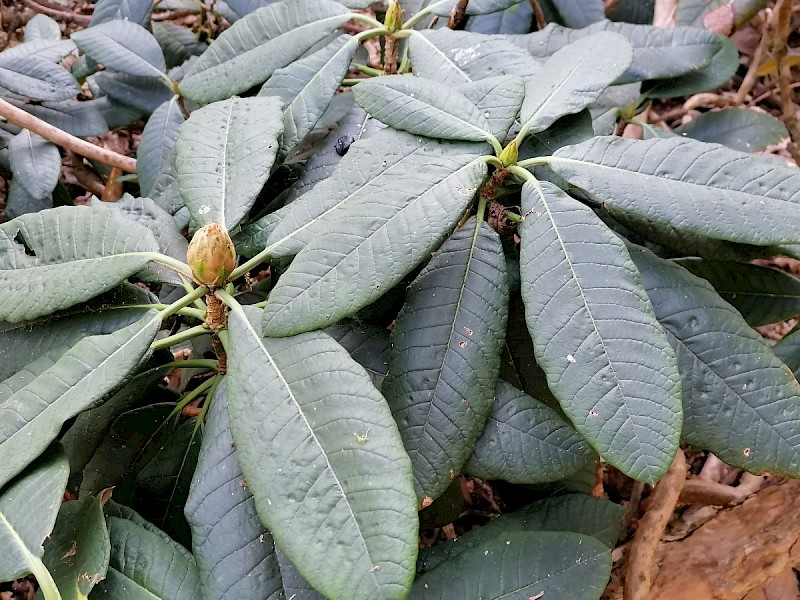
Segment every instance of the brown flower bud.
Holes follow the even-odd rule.
[[[199,283],[211,287],[218,287],[223,285],[236,265],[236,255],[234,246],[226,230],[220,225],[216,223],[209,223],[198,230],[194,235],[189,245],[187,255],[188,262],[195,280]]]

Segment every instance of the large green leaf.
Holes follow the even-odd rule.
[[[563,532],[535,532],[516,531],[499,534],[463,552],[453,559],[422,575],[415,582],[409,599],[463,600],[467,598],[487,598],[509,600],[528,600],[532,598],[568,598],[572,600],[598,600],[608,581],[611,570],[611,551],[600,542],[585,535]]]
[[[462,160],[469,160],[464,155],[473,152],[476,157],[485,146],[473,144],[454,144],[442,143],[391,130],[386,130],[362,141],[356,139],[333,171],[309,191],[278,212],[282,213],[280,221],[272,229],[268,238],[268,244],[272,249],[271,256],[278,258],[297,254],[303,247],[329,230],[329,223],[339,219],[338,215],[352,204],[361,205],[369,201],[375,190],[392,186],[394,181],[406,179],[414,172],[433,163],[438,177],[445,177],[447,173],[457,169]],[[418,193],[423,193],[426,188],[419,188]]]
[[[393,330],[388,376],[383,388],[412,462],[417,498],[438,498],[461,471],[483,429],[489,414],[500,365],[500,354],[504,343],[508,309],[508,287],[505,262],[499,236],[491,227],[473,217],[446,241],[408,289],[406,301]]]
[[[77,83],[66,69],[43,57],[32,55],[15,56],[3,51],[0,55],[0,87],[22,96],[47,101],[54,101],[65,100],[74,96],[79,93],[80,89]]]
[[[235,94],[239,94],[267,80],[275,70],[287,65],[303,55],[311,47],[349,20],[350,16],[344,6],[330,0],[288,0],[265,6],[251,13],[226,30],[193,64],[180,84],[182,93],[198,102],[209,102],[223,99]]]
[[[800,314],[800,279],[780,270],[756,265],[731,261],[712,261],[696,259],[684,259],[677,262],[694,274],[709,281],[722,298],[736,308],[751,326],[759,326],[786,320]]]
[[[353,361],[345,350],[324,333],[316,332],[283,339],[260,338],[260,310],[236,308],[229,316],[228,411],[239,462],[261,518],[299,572],[326,596],[356,600],[363,598],[404,599],[413,578],[417,544],[416,502],[411,481],[411,467],[389,408],[363,368]]]
[[[133,304],[150,304],[154,298],[142,289],[131,284],[124,285],[87,303],[37,321],[12,324],[6,323],[0,324],[0,381],[8,378],[28,364],[44,355],[56,360],[72,346],[86,336],[110,333],[135,322],[146,312],[147,308],[129,308]]]
[[[108,515],[107,520],[111,546],[110,562],[106,579],[98,584],[92,594],[93,598],[109,598],[115,600],[198,600],[200,591],[200,581],[196,566],[191,556],[185,549],[151,526],[147,528],[135,521]]]
[[[464,468],[467,473],[482,479],[500,479],[514,483],[527,484],[544,483],[564,479],[595,459],[595,455],[587,443],[561,415],[543,403],[502,381],[498,381],[495,397],[485,431],[475,445],[474,451]]]
[[[675,133],[705,142],[723,144],[735,150],[746,152],[759,152],[771,144],[776,144],[790,135],[782,121],[766,113],[744,108],[729,108],[718,111],[708,112],[699,115],[687,123],[675,129]]]
[[[216,222],[232,230],[247,215],[269,174],[279,148],[278,139],[283,129],[283,122],[280,100],[268,97],[236,98],[208,105],[193,112],[180,129],[176,149],[176,171],[181,193],[193,219],[199,225]]]
[[[601,21],[583,29],[569,29],[552,23],[540,31],[525,35],[509,36],[510,40],[527,49],[532,56],[543,59],[569,44],[602,31],[614,32],[625,36],[633,46],[634,52],[633,62],[616,83],[624,83],[673,77],[701,69],[709,64],[722,45],[723,38],[701,28],[681,27],[667,29],[644,25]]]
[[[723,146],[679,138],[655,139],[636,141],[613,137],[599,137],[578,145],[561,148],[555,153],[549,166],[560,175],[604,203],[610,214],[623,220],[629,214],[691,233],[722,240],[762,246],[799,243],[800,237],[796,224],[800,221],[800,173],[797,169],[731,150]]]
[[[345,319],[323,330],[346,349],[353,359],[366,369],[376,387],[380,389],[387,374],[390,348],[390,339],[388,330],[368,323],[359,322],[354,319]]]
[[[161,50],[155,37],[140,24],[127,20],[110,20],[73,33],[71,38],[85,54],[97,63],[101,63],[106,67],[126,74],[150,77],[160,77],[166,70],[166,64]]]
[[[178,97],[176,96],[155,110],[150,117],[142,133],[140,144],[137,151],[137,173],[141,195],[148,196],[154,185],[158,176],[162,171],[177,141],[179,129],[185,120],[178,102]]]
[[[464,84],[456,89],[478,107],[480,113],[484,116],[489,127],[489,131],[502,143],[508,134],[518,115],[525,95],[525,86],[524,81],[521,77],[514,75],[502,75]]]
[[[44,356],[0,384],[0,484],[5,483],[39,455],[56,437],[64,422],[86,409],[124,381],[147,353],[160,325],[157,311],[148,311],[138,322],[109,334],[85,337],[57,360]]]
[[[452,541],[439,544],[421,553],[417,571],[426,572],[469,549],[477,546],[504,532],[519,531],[548,531],[571,532],[593,537],[610,549],[615,548],[621,530],[621,521],[625,511],[622,507],[609,501],[582,494],[570,494],[540,500],[513,512],[504,514],[481,527],[474,529]]]
[[[51,573],[63,600],[85,600],[94,586],[100,581],[105,578],[110,558],[110,545],[109,536],[102,507],[103,499],[99,496],[88,496],[80,499],[62,504],[52,533],[45,546],[43,561]]]
[[[148,229],[131,222],[114,209],[105,207],[62,207],[20,216],[0,226],[0,320],[12,322],[34,319],[87,300],[113,288],[146,265],[158,252],[158,244]]]
[[[667,330],[676,352],[683,385],[684,424],[683,436],[689,443],[713,452],[727,463],[757,473],[768,471],[773,474],[800,477],[800,387],[792,374],[733,308],[720,298],[708,282],[693,275],[675,263],[661,259],[642,249],[633,249],[630,254],[640,269],[643,283],[651,297],[656,314]]]
[[[536,133],[546,129],[562,116],[579,112],[597,100],[600,96],[631,64],[633,53],[631,46],[625,38],[619,34],[602,32],[576,41],[553,54],[544,65],[538,77],[527,81],[526,93],[520,114],[524,132]]]
[[[184,511],[192,530],[192,544],[201,582],[202,597],[207,600],[276,600],[281,597],[282,585],[272,538],[259,520],[253,495],[246,486],[237,461],[237,455],[229,427],[227,408],[227,383],[224,379],[217,387],[208,415],[198,462]]]
[[[50,195],[58,182],[61,170],[61,156],[56,145],[27,130],[23,129],[19,134],[15,135],[9,143],[9,162],[14,179],[35,199],[41,199]]]
[[[282,148],[286,151],[293,149],[305,136],[309,134],[327,109],[350,65],[353,55],[360,44],[356,36],[342,35],[324,48],[275,72],[260,90],[259,96],[276,96],[285,104],[283,136],[281,142]]]
[[[396,284],[434,250],[455,225],[485,177],[487,170],[485,163],[473,154],[438,154],[421,152],[404,162],[404,168],[380,186],[362,186],[360,197],[337,211],[333,219],[318,219],[303,234],[319,233],[300,252],[271,293],[268,306],[264,313],[264,334],[275,336],[283,336],[327,326],[371,303]],[[350,180],[363,181],[363,174],[344,171],[344,161],[338,169]],[[322,183],[310,192],[316,195]],[[393,251],[398,248],[404,249],[399,255]]]
[[[363,80],[352,89],[357,103],[376,119],[396,129],[407,131],[412,134],[444,139],[472,141],[483,141],[489,139],[491,126],[475,104],[451,86],[420,77],[408,75],[395,75]]]
[[[518,75],[524,78],[534,77],[540,69],[540,62],[534,59],[525,51],[503,37],[444,29],[413,32],[409,40],[409,52],[415,75],[450,85],[458,85],[490,77],[508,74]]]
[[[527,322],[534,344],[537,361],[546,374],[551,390],[576,428],[608,462],[634,478],[653,484],[666,472],[678,447],[681,425],[680,382],[674,353],[642,287],[637,270],[623,243],[591,210],[550,183],[527,183],[522,188],[522,214],[527,215],[519,232],[522,239],[520,267]]]
[[[41,572],[43,568],[40,558],[44,552],[43,543],[50,534],[56,519],[69,473],[69,467],[65,456],[59,452],[53,452],[44,457],[0,492],[0,547],[4,548],[0,556],[0,581],[10,581],[33,571]]]

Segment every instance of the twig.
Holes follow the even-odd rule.
[[[741,105],[756,83],[758,76],[758,71],[770,41],[769,28],[769,24],[766,24],[760,41],[753,55],[746,74],[735,97],[735,101],[737,105]]]
[[[547,22],[543,12],[537,0],[530,0],[530,3],[533,9],[536,18],[537,28],[539,30],[545,29]]]
[[[459,0],[450,12],[446,27],[452,30],[457,29],[465,17],[468,4],[469,4],[469,0]]]
[[[27,129],[52,142],[87,158],[96,160],[105,164],[118,167],[123,171],[130,173],[136,173],[136,160],[78,138],[16,107],[0,98],[0,116],[20,127]]]
[[[105,188],[104,183],[98,174],[88,169],[81,158],[71,151],[67,151],[67,159],[69,166],[77,184],[100,198]]]
[[[655,487],[650,497],[650,506],[639,522],[638,527],[629,548],[624,587],[624,600],[648,600],[650,590],[654,576],[654,559],[655,553],[677,502],[686,477],[686,460],[682,450],[678,449],[675,459],[665,475]]]
[[[22,3],[35,11],[49,16],[55,18],[73,22],[83,26],[88,26],[91,20],[91,16],[78,14],[69,11],[65,11],[34,0],[22,0]]]
[[[635,481],[633,485],[631,497],[622,520],[621,529],[622,533],[620,537],[624,537],[624,534],[629,531],[638,513],[645,485],[643,482]]]
[[[386,75],[390,75],[398,73],[397,72],[398,39],[393,35],[386,35],[385,40],[384,60],[383,73]]]
[[[793,8],[793,0],[778,0],[773,13],[775,28],[773,54],[777,61],[778,73],[778,86],[780,90],[780,97],[784,123],[790,133],[791,140],[786,147],[796,164],[800,165],[800,124],[797,117],[797,108],[793,100],[793,93],[791,87],[791,65],[786,60],[788,52],[788,39],[791,27]]]

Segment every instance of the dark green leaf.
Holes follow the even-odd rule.
[[[541,500],[511,513],[504,514],[481,527],[474,529],[452,541],[439,544],[421,554],[418,568],[423,572],[429,571],[443,562],[459,555],[464,551],[484,543],[503,532],[520,531],[555,531],[572,532],[593,537],[610,549],[615,547],[620,533],[621,521],[625,511],[622,507],[609,501],[582,494],[570,494]]]
[[[800,329],[796,329],[772,347],[774,352],[795,374],[796,379],[800,373]]]
[[[473,217],[452,235],[439,249],[408,290],[406,301],[393,329],[389,373],[383,388],[412,462],[417,498],[437,498],[461,471],[484,428],[488,416],[500,365],[500,355],[505,337],[508,297],[505,263],[499,235],[483,221],[479,222]]]
[[[221,35],[216,41],[191,67],[182,81],[180,87],[183,94],[198,102],[209,102],[226,98],[243,92],[267,80],[275,70],[290,64],[318,42],[349,20],[349,14],[344,6],[330,0],[289,0],[262,7],[238,21]]]
[[[283,128],[281,102],[275,98],[259,97],[255,98],[237,98],[209,105],[195,111],[180,129],[176,147],[176,171],[181,193],[196,224],[219,223],[229,230],[236,227],[247,214],[268,177],[278,150],[278,140]]]
[[[490,598],[507,600],[528,600],[532,598],[568,598],[572,600],[597,600],[606,586],[611,571],[611,551],[593,538],[579,534],[562,532],[533,532],[516,531],[499,534],[467,550],[417,579],[409,599],[463,600],[467,598]]]
[[[748,324],[754,327],[786,320],[800,314],[800,279],[780,270],[756,265],[731,261],[714,261],[695,259],[684,259],[677,262],[695,275],[709,281],[724,300],[734,306],[744,317]]]
[[[681,426],[680,382],[674,353],[639,280],[638,272],[623,243],[591,210],[548,182],[527,183],[523,187],[522,214],[527,215],[519,231],[522,239],[520,265],[527,323],[534,343],[537,361],[546,374],[551,390],[576,428],[608,462],[635,478],[654,484],[668,470],[678,446]]]
[[[133,223],[111,208],[101,207],[61,207],[19,217],[0,226],[0,319],[12,322],[34,319],[87,300],[113,288],[143,267],[158,252],[158,244],[148,229]]]
[[[183,548],[162,533],[146,528],[134,521],[110,515],[107,519],[111,545],[110,562],[106,579],[98,584],[93,593],[93,598],[107,598],[115,600],[198,600],[200,583],[196,566],[190,554]]]
[[[373,598],[400,599],[406,596],[413,578],[417,544],[417,519],[410,464],[388,407],[363,368],[353,361],[344,349],[324,333],[316,332],[282,339],[260,338],[260,310],[246,307],[232,311],[229,320],[230,348],[228,367],[228,411],[239,462],[261,518],[301,574],[325,595],[350,599]]]
[[[282,584],[272,537],[260,522],[252,493],[248,490],[237,461],[235,445],[231,436],[227,411],[227,384],[224,379],[218,386],[208,415],[198,462],[185,508],[186,517],[192,528],[193,553],[197,562],[203,598],[207,600],[277,600],[282,589]]]
[[[731,108],[717,111],[704,113],[696,117],[684,125],[674,130],[676,134],[706,142],[723,144],[735,150],[746,152],[759,152],[771,144],[776,144],[790,135],[780,120],[768,114],[744,108]]]
[[[657,316],[667,330],[676,352],[683,384],[684,427],[682,436],[691,444],[711,451],[726,463],[757,473],[768,471],[777,476],[800,477],[800,386],[787,368],[773,353],[762,338],[750,328],[733,308],[719,297],[710,284],[674,263],[657,257],[644,249],[631,249],[631,255],[641,271],[642,282],[651,298]]]
[[[610,137],[600,137],[578,145],[559,148],[549,166],[560,175],[604,203],[611,216],[619,216],[624,223],[627,213],[692,234],[728,241],[766,246],[798,243],[796,222],[800,222],[800,171],[717,145],[677,138],[636,141]]]
[[[192,57],[201,55],[208,48],[208,44],[198,39],[198,34],[188,28],[173,23],[169,21],[163,22],[154,22],[152,26],[153,32],[164,54],[167,66],[171,68],[181,66]],[[173,79],[177,79],[174,73],[169,73]]]
[[[95,585],[105,578],[110,558],[110,542],[100,497],[88,496],[81,499],[62,504],[52,533],[45,546],[44,563],[51,573],[63,600],[85,600]]]
[[[91,77],[100,89],[104,93],[112,100],[111,105],[118,115],[112,115],[113,119],[105,115],[109,128],[113,128],[129,124],[139,119],[143,114],[151,113],[174,96],[172,92],[161,78],[141,76],[118,72],[102,71]]]
[[[388,331],[377,326],[359,322],[354,319],[345,319],[323,330],[346,349],[354,360],[366,369],[376,387],[380,389],[388,370],[388,366],[390,347],[390,339]]]
[[[12,179],[9,183],[6,204],[4,211],[5,216],[11,218],[15,218],[26,214],[33,213],[48,209],[53,207],[53,198],[52,194],[48,194],[44,197],[38,199],[31,195],[17,179]]]
[[[595,455],[588,444],[561,415],[543,403],[502,381],[498,381],[494,400],[485,430],[475,445],[474,451],[464,468],[467,473],[482,479],[500,479],[514,483],[527,484],[544,483],[564,479],[595,459]]]
[[[110,69],[131,75],[140,76],[158,77],[166,71],[166,64],[161,50],[156,40],[148,30],[133,21],[116,19],[100,23],[72,34],[71,38],[85,54],[95,61]]]
[[[45,355],[31,363],[24,369],[0,384],[0,479],[4,484],[39,455],[57,436],[64,422],[86,409],[125,381],[147,353],[160,325],[157,311],[148,311],[138,322],[109,334],[84,337],[56,361]]]
[[[0,581],[10,581],[36,570],[38,575],[43,569],[40,559],[44,551],[42,545],[51,532],[61,503],[69,472],[68,464],[65,456],[59,452],[52,452],[38,461],[25,472],[0,491],[0,547],[4,548],[0,556]]]

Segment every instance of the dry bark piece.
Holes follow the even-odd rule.
[[[666,474],[654,488],[649,501],[649,507],[640,521],[628,551],[628,561],[625,574],[624,595],[625,600],[651,600],[650,590],[653,580],[655,567],[654,559],[657,548],[677,502],[686,477],[686,461],[683,451],[679,449],[673,462]]]
[[[694,600],[741,600],[747,593],[777,576],[785,569],[798,562],[789,553],[800,537],[800,481],[787,481],[760,491],[740,505],[722,512],[713,520],[699,528],[689,537],[679,542],[664,545],[662,564],[647,600],[671,600],[675,598],[690,598]]]

